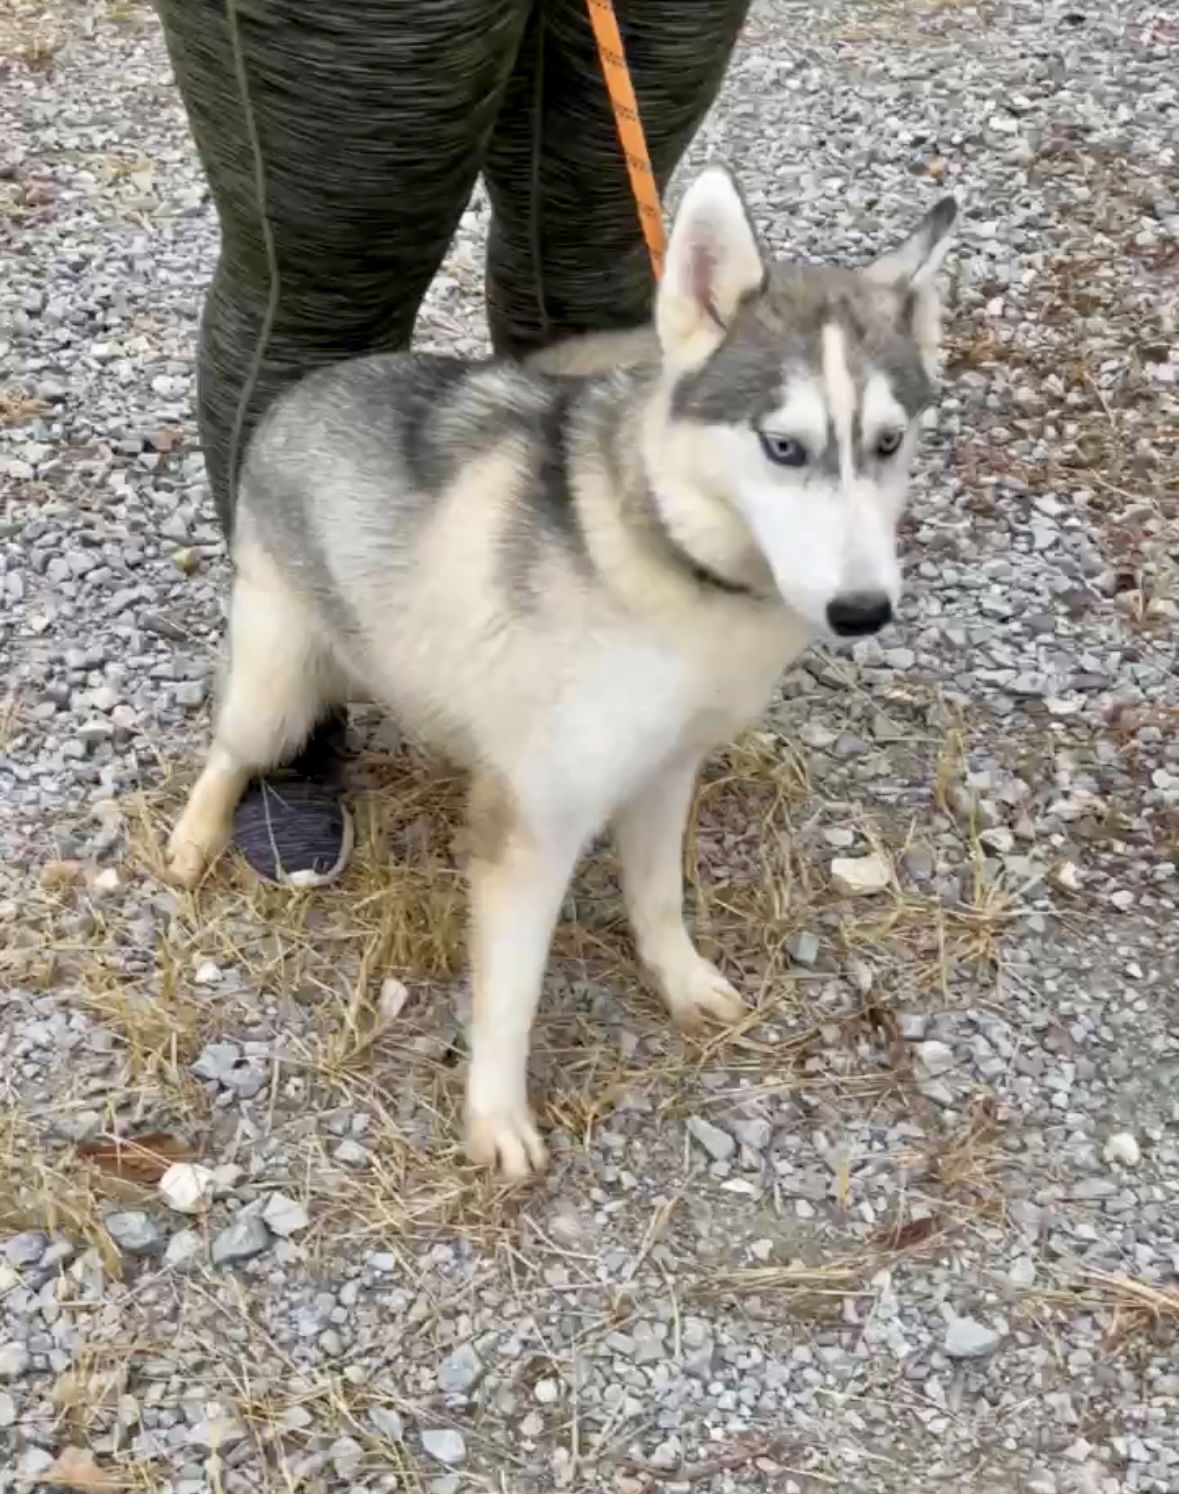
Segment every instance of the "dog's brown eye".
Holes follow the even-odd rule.
[[[807,460],[806,450],[800,442],[788,437],[773,435],[760,430],[758,434],[764,452],[768,459],[778,465],[796,467],[804,465]]]
[[[903,433],[897,430],[883,432],[879,437],[876,444],[876,454],[881,457],[887,457],[895,453],[899,448],[903,439]]]

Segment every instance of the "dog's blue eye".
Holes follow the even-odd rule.
[[[890,430],[882,433],[878,438],[876,444],[876,454],[881,457],[887,457],[895,453],[899,448],[903,439],[903,433],[898,430]]]
[[[763,450],[768,459],[778,465],[797,467],[806,464],[808,454],[802,444],[793,438],[773,435],[760,430],[758,433]]]

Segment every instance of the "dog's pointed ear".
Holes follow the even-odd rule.
[[[952,232],[958,217],[958,206],[954,197],[944,197],[930,210],[904,242],[866,267],[862,273],[876,284],[888,285],[900,290],[916,289],[934,278],[952,242]]]
[[[925,216],[905,241],[870,264],[861,273],[872,283],[888,287],[900,294],[904,327],[916,340],[926,367],[931,376],[936,372],[941,330],[941,303],[936,279],[942,262],[953,241],[953,231],[959,215],[958,204],[952,196],[940,200]]]
[[[684,195],[672,229],[656,303],[656,326],[665,361],[678,368],[688,368],[703,362],[719,344],[741,302],[765,287],[766,267],[755,230],[735,179],[724,167],[710,166],[693,181]]]

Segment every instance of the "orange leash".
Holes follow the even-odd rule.
[[[586,0],[592,27],[638,214],[656,281],[662,274],[665,249],[665,237],[662,206],[650,159],[615,11],[611,0]]]

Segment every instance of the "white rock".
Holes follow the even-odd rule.
[[[268,1199],[262,1211],[262,1219],[273,1233],[281,1237],[286,1238],[307,1228],[310,1221],[307,1211],[300,1203],[279,1192],[274,1192]]]
[[[4,1391],[0,1396],[0,1428],[9,1428],[16,1422],[17,1410],[16,1404],[12,1396]]]
[[[930,1039],[919,1042],[916,1047],[917,1060],[924,1072],[933,1077],[943,1074],[955,1066],[955,1056],[951,1047],[945,1043],[937,1040]]]
[[[118,871],[114,866],[103,868],[93,879],[90,889],[99,896],[106,896],[111,895],[119,891],[122,884]]]
[[[799,736],[807,746],[817,750],[822,750],[831,745],[837,737],[835,732],[815,721],[805,721],[799,729]]]
[[[218,964],[211,960],[205,960],[198,965],[193,978],[195,983],[200,986],[209,987],[219,984],[222,978],[222,972]]]
[[[378,1000],[378,1015],[382,1025],[389,1025],[399,1016],[408,999],[408,990],[402,982],[390,976],[383,981]]]
[[[877,852],[861,857],[835,858],[831,864],[832,885],[837,892],[847,896],[866,896],[880,893],[890,885],[892,874],[891,866],[887,858]]]
[[[214,1190],[219,1197],[233,1192],[244,1175],[244,1170],[238,1163],[223,1163],[213,1169]]]
[[[465,1441],[461,1433],[453,1429],[424,1429],[421,1433],[422,1448],[428,1455],[445,1464],[452,1465],[462,1462],[466,1455]]]
[[[1141,1156],[1140,1146],[1135,1136],[1128,1132],[1120,1132],[1110,1135],[1103,1150],[1104,1160],[1111,1165],[1119,1164],[1129,1167],[1137,1167]]]
[[[184,1214],[200,1213],[207,1205],[215,1190],[215,1181],[212,1171],[198,1163],[179,1162],[170,1166],[159,1181],[158,1190],[162,1200],[173,1211]]]
[[[29,1354],[23,1345],[15,1342],[0,1346],[0,1379],[16,1379],[23,1375],[28,1367],[30,1360]]]
[[[21,1479],[30,1483],[38,1483],[42,1481],[42,1477],[53,1465],[55,1461],[53,1454],[38,1445],[34,1444],[23,1453],[17,1466],[17,1472]]]

